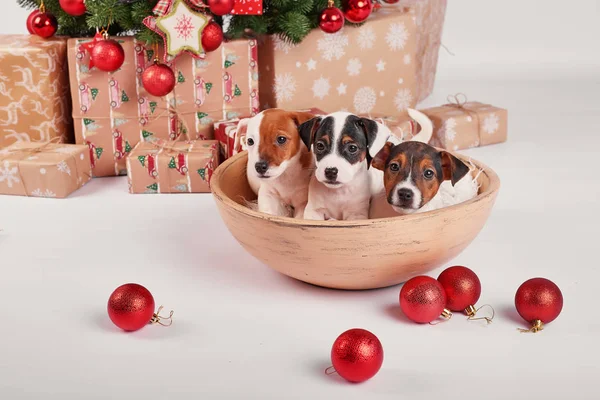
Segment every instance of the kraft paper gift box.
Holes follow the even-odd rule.
[[[219,165],[218,148],[218,142],[214,140],[203,140],[175,142],[159,140],[154,142],[140,142],[127,157],[127,167],[130,193],[201,193],[210,192],[210,180],[215,169]]]
[[[89,68],[89,55],[82,46],[92,39],[69,39],[69,63],[76,142],[89,145],[93,155],[94,176],[122,175],[126,173],[126,156],[140,141],[213,139],[214,121],[234,118],[244,115],[253,115],[259,111],[257,49],[256,40],[240,40],[224,42],[218,50],[208,54],[202,59],[196,59],[184,52],[172,65],[177,81],[174,91],[163,98],[151,96],[144,89],[141,80],[144,70],[153,64],[155,55],[153,49],[131,37],[117,37],[125,51],[125,64],[112,74]]]
[[[82,186],[90,180],[92,175],[90,157],[90,152],[88,146],[50,143],[40,143],[20,142],[0,150],[0,194],[42,197],[64,198]]]
[[[70,113],[70,103],[67,61],[67,39],[56,38],[44,39],[34,35],[0,35],[0,149],[20,141],[45,142],[59,136],[62,142],[72,141],[72,121]]]
[[[507,127],[508,113],[506,109],[478,102],[464,102],[459,99],[454,102],[442,106],[419,110],[430,118],[434,126],[433,136],[430,142],[431,145],[453,151],[504,142],[507,138]]]
[[[446,0],[428,0],[414,8],[384,7],[377,11],[359,28],[348,24],[340,31],[330,35],[316,28],[297,46],[273,36],[267,37],[259,45],[260,91],[263,108],[276,107],[288,109],[298,109],[316,107],[333,111],[343,110],[359,114],[404,115],[407,107],[414,107],[418,101],[428,96],[433,87],[446,4]]]

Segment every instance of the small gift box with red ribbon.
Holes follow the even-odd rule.
[[[180,142],[159,140],[151,142],[140,142],[131,152],[127,158],[127,167],[130,193],[201,193],[210,192],[210,181],[213,173],[219,163],[218,150],[218,142],[213,140],[180,141]]]
[[[87,183],[92,177],[90,158],[90,152],[88,147],[83,145],[74,145],[53,143],[60,139],[55,137],[56,140],[44,143],[18,142],[0,151],[0,194],[34,197],[64,198]]]
[[[420,110],[430,118],[434,126],[433,136],[430,143],[434,146],[453,151],[505,142],[507,138],[507,127],[508,113],[506,109],[501,108],[479,102],[469,102],[463,94],[448,97],[448,104],[436,107]]]

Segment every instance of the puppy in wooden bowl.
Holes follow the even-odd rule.
[[[479,187],[476,177],[472,176],[470,167],[465,163],[450,153],[420,142],[409,141],[398,144],[387,142],[381,150],[374,158],[372,162],[373,168],[383,171],[383,181],[384,191],[383,195],[395,213],[404,215],[434,210],[453,205],[472,199],[477,195]]]
[[[312,156],[300,137],[298,129],[301,124],[315,117],[312,113],[288,111],[278,109],[268,109],[251,118],[241,120],[237,128],[241,136],[245,134],[248,157],[246,173],[250,186],[257,195],[257,207],[260,212],[278,216],[291,216],[302,219],[308,198],[308,187],[313,170],[312,161]]]

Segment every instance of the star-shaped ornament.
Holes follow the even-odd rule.
[[[104,40],[104,36],[99,32],[98,32],[91,41],[88,42],[81,45],[81,46],[90,56],[89,60],[88,69],[90,70],[95,66],[93,60],[91,56],[93,48],[94,48],[97,43]]]
[[[193,12],[183,0],[175,0],[170,12],[163,16],[156,18],[156,27],[164,36],[166,53],[172,58],[177,57],[181,52],[186,51],[197,57],[205,56],[201,41],[201,37],[203,29],[209,23],[210,18],[204,14]]]

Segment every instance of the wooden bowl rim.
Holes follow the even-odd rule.
[[[303,227],[326,228],[331,228],[366,227],[381,224],[393,223],[400,220],[409,221],[420,219],[424,217],[433,217],[451,210],[462,208],[481,201],[495,195],[498,191],[500,187],[500,180],[497,174],[490,168],[484,164],[474,159],[457,154],[453,154],[465,162],[471,163],[485,174],[489,180],[489,184],[487,189],[472,199],[458,204],[426,212],[382,218],[346,221],[332,220],[323,221],[299,219],[288,217],[275,216],[259,212],[239,204],[224,194],[221,188],[220,179],[227,169],[243,158],[247,158],[247,150],[233,156],[217,167],[211,179],[211,187],[214,197],[219,201],[239,212],[261,220],[269,221],[281,225]]]

